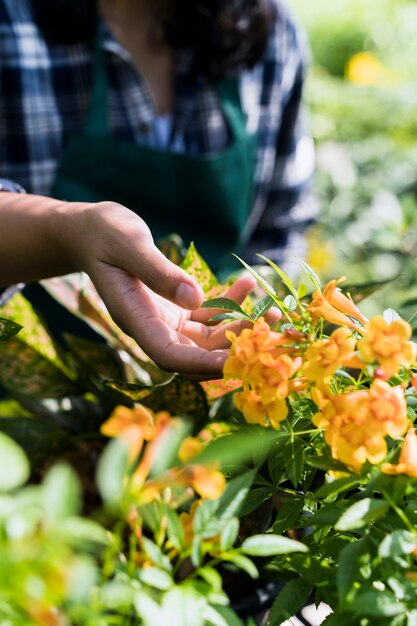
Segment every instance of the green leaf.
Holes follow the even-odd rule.
[[[392,617],[406,612],[406,605],[398,601],[394,594],[388,591],[381,591],[374,589],[360,589],[352,601],[348,606],[349,610],[362,616],[379,617]]]
[[[303,469],[304,469],[304,454],[305,444],[303,440],[299,438],[291,438],[284,447],[284,458],[283,456],[285,470],[288,477],[295,488],[298,486],[301,481]]]
[[[286,308],[289,312],[295,311],[297,308],[297,300],[291,295],[287,295],[284,300],[284,304]]]
[[[231,517],[225,524],[222,530],[221,535],[220,542],[220,546],[223,551],[230,549],[234,544],[237,538],[239,530],[239,519],[236,517]]]
[[[181,587],[177,586],[166,593],[163,597],[162,604],[166,618],[166,624],[170,624],[170,626],[203,626],[204,622],[204,615],[207,603],[204,597],[198,594],[191,589],[186,587]]]
[[[204,615],[206,621],[208,625],[213,626],[244,626],[243,623],[233,610],[228,607],[224,606],[212,606],[208,605],[205,610]]]
[[[193,522],[193,528],[196,535],[204,538],[213,536],[220,533],[224,525],[218,518],[217,513],[219,503],[218,500],[206,500],[197,508]]]
[[[16,444],[13,440],[3,433],[0,432],[0,457],[1,461],[0,474],[0,492],[7,492],[23,485],[29,477],[30,473],[30,469],[29,462],[22,448]]]
[[[245,313],[244,312],[240,313],[236,312],[229,312],[227,313],[217,314],[213,316],[209,319],[210,322],[214,321],[235,320],[244,319],[252,322],[253,321],[251,317]]]
[[[110,536],[107,530],[99,524],[91,519],[84,517],[80,517],[74,516],[63,519],[55,525],[53,533],[63,541],[78,550],[91,552],[95,554],[101,554],[110,544]]]
[[[228,561],[232,563],[245,572],[252,578],[255,579],[259,578],[259,573],[257,568],[253,562],[247,557],[245,555],[234,552],[226,552],[221,555],[224,561]]]
[[[143,621],[144,626],[166,626],[167,622],[162,607],[146,593],[140,590],[135,595],[134,602],[134,606],[138,615]]]
[[[297,527],[296,523],[304,507],[304,498],[297,499],[297,498],[286,499],[280,507],[273,526],[273,530],[275,534],[279,535],[290,529]]]
[[[297,578],[288,582],[278,594],[274,602],[269,615],[268,626],[280,626],[286,620],[294,616],[299,610],[305,606],[310,595],[312,589],[311,585],[301,578]]]
[[[254,535],[246,539],[241,546],[243,552],[252,556],[270,556],[283,554],[287,554],[293,552],[308,552],[309,548],[304,544],[300,542],[284,536],[280,536],[273,534],[260,534],[258,535]]]
[[[146,553],[156,566],[168,572],[172,572],[172,565],[168,556],[163,553],[159,546],[155,543],[146,537],[142,537],[141,540],[143,548]]]
[[[176,548],[180,550],[183,548],[185,539],[184,528],[177,513],[171,508],[168,505],[164,504],[164,514],[167,520],[167,531],[168,537],[171,542]]]
[[[0,317],[0,341],[6,340],[14,336],[21,330],[22,326],[14,321]]]
[[[289,435],[283,431],[275,431],[272,429],[264,429],[261,427],[245,430],[238,431],[218,438],[209,443],[199,455],[195,457],[194,462],[199,463],[209,463],[215,461],[220,462],[222,467],[229,465],[237,465],[245,462],[254,460],[258,455],[263,455],[272,445],[276,441]]]
[[[311,266],[302,259],[298,257],[295,257],[300,263],[307,274],[311,280],[313,284],[318,291],[321,291],[321,282],[318,276],[315,271],[311,268]]]
[[[113,504],[118,501],[123,491],[125,478],[129,467],[129,452],[127,442],[120,438],[111,441],[107,445],[98,462],[96,479],[98,488],[101,496],[106,503]]]
[[[42,485],[42,498],[46,519],[49,524],[53,524],[68,517],[78,515],[81,505],[81,485],[78,476],[69,464],[59,463],[50,469],[45,478]]]
[[[241,507],[249,491],[254,479],[254,470],[249,470],[227,481],[226,487],[219,499],[217,501],[217,507],[216,514],[219,519],[226,520],[236,516],[239,516]]]
[[[138,570],[138,578],[142,583],[159,590],[165,591],[171,588],[175,584],[170,574],[164,570],[156,567],[147,567]]]
[[[200,285],[206,294],[211,289],[218,284],[217,278],[210,269],[208,265],[197,251],[193,242],[192,242],[189,247],[185,257],[181,264],[181,268],[191,275]]]
[[[253,319],[256,320],[260,317],[265,315],[270,308],[275,304],[274,299],[269,295],[265,295],[262,299],[257,302],[254,308],[253,315]]]
[[[218,297],[216,298],[212,298],[203,302],[201,306],[204,308],[214,308],[218,309],[238,312],[246,316],[246,314],[241,307],[235,300],[225,297]]]
[[[345,600],[345,597],[351,589],[359,574],[359,559],[362,553],[364,545],[363,539],[358,541],[355,541],[345,546],[340,553],[339,558],[336,579],[339,602],[343,604]]]
[[[385,537],[379,546],[378,553],[381,558],[394,558],[394,557],[412,553],[417,548],[417,536],[413,533],[409,531],[401,529],[397,529]]]
[[[197,569],[197,573],[202,579],[206,581],[209,586],[216,592],[221,592],[223,584],[223,580],[219,572],[213,567],[206,565]]]
[[[34,398],[59,398],[80,392],[80,388],[73,375],[63,363],[59,357],[56,348],[50,335],[30,304],[20,293],[16,293],[2,308],[2,313],[10,317],[22,327],[18,334],[3,344],[0,362],[0,383],[14,396],[28,396]]]
[[[342,531],[359,529],[365,526],[379,518],[385,514],[389,507],[387,503],[383,500],[378,500],[370,498],[365,498],[350,506],[340,517],[336,523],[335,528]]]
[[[257,281],[265,290],[274,301],[277,302],[277,294],[274,288],[255,270],[243,260],[236,255],[234,255],[251,274]]]
[[[275,491],[273,487],[266,487],[254,488],[250,490],[240,510],[240,517],[245,516],[249,514],[258,508],[262,503],[271,498]]]
[[[325,498],[329,495],[333,494],[338,494],[350,489],[357,485],[357,479],[352,479],[349,475],[348,477],[343,477],[338,479],[332,480],[324,484],[315,491],[315,497],[320,498]]]
[[[290,278],[278,265],[268,258],[261,254],[256,254],[271,266],[280,277],[282,281],[286,286],[290,293],[291,293],[295,300],[297,300],[298,295],[292,280]]]
[[[173,466],[177,461],[177,454],[180,446],[185,437],[190,434],[190,425],[186,420],[178,419],[171,422],[161,434],[158,439],[158,454],[154,460],[150,473],[150,477],[153,478],[161,475],[169,468]]]

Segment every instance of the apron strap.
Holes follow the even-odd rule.
[[[96,33],[94,38],[93,61],[93,78],[91,99],[84,130],[87,135],[93,135],[108,136],[107,106],[107,80],[104,53],[101,42],[100,31],[100,23],[97,23]]]
[[[84,130],[87,135],[104,136],[108,136],[107,101],[107,96],[108,88],[106,70],[105,57],[101,42],[100,31],[101,33],[100,25],[98,22],[94,39],[93,62],[93,79],[91,99]],[[246,118],[242,106],[237,79],[228,79],[218,83],[217,88],[220,99],[221,107],[228,122],[234,138],[239,139],[243,137],[246,133]]]

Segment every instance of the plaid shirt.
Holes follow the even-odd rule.
[[[305,71],[306,39],[280,0],[276,0],[278,16],[264,58],[252,70],[242,72],[239,78],[241,100],[247,119],[247,131],[258,133],[259,141],[256,160],[254,200],[247,227],[247,247],[245,257],[248,262],[257,263],[253,253],[260,252],[282,265],[294,255],[303,256],[303,229],[315,218],[316,204],[309,193],[314,166],[313,142],[306,132],[302,107],[302,87]],[[48,195],[58,162],[70,135],[82,130],[90,102],[92,78],[92,42],[73,45],[49,45],[42,37],[33,19],[29,0],[0,0],[0,177],[19,183],[30,193]],[[229,142],[228,127],[220,107],[216,89],[204,77],[193,81],[189,75],[190,55],[184,52],[177,57],[173,123],[168,149],[198,154],[224,150]],[[133,65],[131,58],[103,24],[101,32],[109,84],[108,105],[109,130],[114,137],[155,147],[159,145],[156,121],[157,115],[148,87]]]

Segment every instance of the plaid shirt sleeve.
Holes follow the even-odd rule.
[[[297,274],[301,268],[295,257],[305,257],[305,240],[303,234],[307,226],[313,223],[317,216],[318,206],[312,190],[314,167],[314,144],[308,130],[308,115],[303,99],[303,87],[309,60],[309,51],[307,38],[301,27],[280,4],[280,10],[276,30],[276,38],[279,38],[279,58],[275,60],[276,72],[282,72],[280,80],[274,79],[271,90],[279,84],[280,88],[275,97],[277,101],[279,92],[282,101],[280,121],[276,133],[270,138],[276,142],[271,148],[271,153],[275,152],[270,177],[260,175],[260,180],[251,217],[252,227],[245,253],[246,261],[252,264],[261,264],[261,259],[255,255],[261,253],[276,263],[291,275]],[[265,168],[268,167],[268,149],[266,149]],[[286,94],[282,95],[284,85],[289,85]]]

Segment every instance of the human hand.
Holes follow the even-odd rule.
[[[140,346],[162,370],[181,373],[189,378],[200,380],[221,377],[223,364],[227,357],[229,342],[225,336],[226,329],[232,330],[237,334],[250,323],[246,321],[234,321],[227,324],[214,324],[207,321],[216,311],[199,308],[204,298],[203,291],[196,281],[182,269],[168,260],[155,245],[149,229],[142,219],[124,207],[115,203],[103,202],[83,209],[72,223],[71,244],[78,259],[79,268],[87,272],[92,280],[111,316],[126,333],[133,337]],[[249,274],[240,278],[223,294],[240,302],[254,289],[255,281]],[[277,309],[269,311],[267,319],[272,322],[280,317]]]

